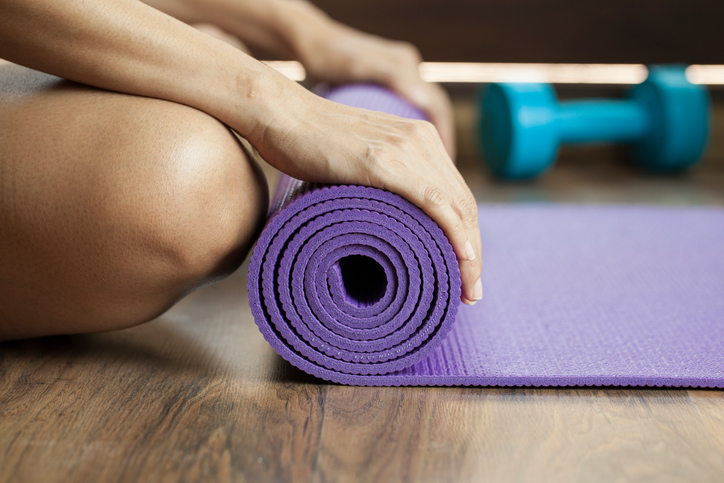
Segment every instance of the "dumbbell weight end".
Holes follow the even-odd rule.
[[[497,176],[510,179],[535,177],[553,165],[560,143],[618,142],[628,144],[638,165],[653,171],[675,171],[685,169],[699,160],[707,143],[709,128],[709,99],[706,90],[701,86],[691,84],[686,78],[684,66],[652,66],[646,81],[632,89],[627,100],[570,101],[559,104],[552,88],[545,84],[491,84],[484,91],[480,101],[480,137],[487,164]]]

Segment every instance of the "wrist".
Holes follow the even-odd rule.
[[[227,68],[221,67],[216,74],[209,72],[211,76],[203,85],[207,86],[205,90],[209,93],[208,100],[210,107],[202,109],[216,117],[246,139],[260,152],[264,152],[264,144],[268,142],[270,133],[280,127],[289,127],[295,109],[306,96],[316,97],[295,82],[262,63],[238,51],[237,61],[221,63]],[[207,87],[211,85],[219,85],[218,89]]]
[[[286,95],[285,90],[287,78],[261,63],[247,56],[243,61],[233,64],[234,68],[226,69],[218,74],[222,80],[220,89],[213,94],[214,111],[218,113],[216,117],[253,143],[255,138],[259,137],[258,133],[263,131],[266,122],[275,116],[280,106],[280,100]]]

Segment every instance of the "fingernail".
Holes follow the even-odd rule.
[[[483,293],[483,291],[481,279],[478,279],[474,286],[473,291],[473,296],[476,301],[482,299]]]
[[[470,306],[475,305],[477,301],[471,301],[464,297],[461,297],[461,301],[465,304]]]
[[[474,260],[476,257],[475,253],[473,249],[472,245],[469,240],[467,240],[465,246],[466,255],[468,258],[468,260]]]

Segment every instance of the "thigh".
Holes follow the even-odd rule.
[[[106,330],[133,325],[153,318],[195,287],[228,273],[240,263],[254,238],[266,207],[266,185],[256,166],[244,153],[231,132],[215,119],[187,106],[90,88],[14,65],[0,65],[0,268],[0,339],[52,334]]]

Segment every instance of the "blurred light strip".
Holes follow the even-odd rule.
[[[644,64],[582,64],[464,63],[424,62],[419,66],[422,78],[430,82],[451,83],[523,82],[538,82],[562,84],[638,84],[646,78],[647,70]],[[708,85],[724,85],[724,65],[692,65],[687,68],[687,76],[692,83]],[[266,64],[296,81],[305,80],[305,72],[302,65],[295,61],[265,61]]]
[[[646,78],[647,70],[643,64],[533,64],[511,63],[449,63],[427,62],[420,65],[420,71],[422,78],[430,82],[461,83],[510,82],[523,83],[560,83],[583,84],[638,84]]]
[[[687,68],[686,73],[688,80],[694,84],[711,85],[724,85],[724,65],[692,65]]]

